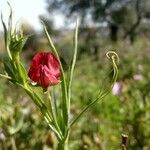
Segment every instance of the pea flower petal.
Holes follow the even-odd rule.
[[[49,85],[50,86],[57,84],[60,82],[60,76],[61,74],[59,61],[57,59],[51,52],[39,52],[33,57],[30,68],[28,74],[29,78],[33,81],[40,85],[41,86],[45,89],[47,89]]]

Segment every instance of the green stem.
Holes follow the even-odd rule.
[[[12,78],[6,75],[2,74],[0,74],[0,78],[1,77],[8,79],[12,79]]]
[[[59,142],[58,145],[57,150],[68,150],[68,137],[67,139]]]
[[[116,64],[117,62],[118,64],[119,59],[118,55],[113,51],[110,51],[106,54],[109,59],[111,59],[113,67],[113,72],[114,70],[112,81],[112,85],[111,83],[110,88],[102,93],[100,92],[96,98],[81,111],[70,124],[70,127],[84,114],[87,110],[100,100],[110,93],[113,87],[113,86],[116,81],[118,73],[118,68]]]
[[[12,136],[11,138],[12,150],[17,150],[16,143],[15,144],[15,140]]]
[[[48,90],[47,93],[46,93],[49,101],[50,113],[52,117],[53,122],[55,127],[61,136],[62,137],[63,137],[62,133],[58,124],[58,123],[56,115],[56,108],[53,102],[52,101],[51,96]]]
[[[66,128],[67,130],[69,117],[68,112],[68,102],[67,91],[66,82],[64,70],[61,63],[58,53],[55,47],[49,34],[48,33],[47,29],[46,29],[45,25],[43,25],[44,29],[44,31],[48,40],[50,48],[51,48],[51,50],[53,53],[57,58],[59,62],[61,70],[62,78],[61,76],[62,83],[61,81],[62,95],[62,108],[63,112],[62,110],[64,123],[65,127],[65,130]]]
[[[40,111],[44,117],[52,131],[53,131],[59,140],[63,139],[62,138],[62,136],[58,130],[57,132],[57,130],[53,125],[52,119],[51,116],[48,111],[47,108],[41,99],[32,89],[33,88],[29,88],[31,87],[26,84],[24,85],[17,84],[19,85],[24,89],[29,96],[40,110]]]
[[[26,83],[24,76],[23,72],[22,72],[20,60],[19,52],[17,53],[16,53],[14,58],[14,62],[13,62],[16,67],[17,72],[18,71],[20,79],[19,79],[23,85],[25,85],[25,81]]]
[[[106,93],[102,95],[100,93],[95,100],[94,100],[81,111],[74,120],[70,123],[70,127],[73,126],[73,125],[84,113],[98,101],[106,96],[107,94]]]

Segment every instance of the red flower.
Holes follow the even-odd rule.
[[[48,52],[39,52],[33,57],[31,65],[29,70],[28,75],[32,81],[33,81],[39,84],[40,85],[45,89],[49,88],[47,87],[49,86],[57,84],[60,82],[60,65],[57,59],[52,53]]]

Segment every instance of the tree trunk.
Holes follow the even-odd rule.
[[[111,23],[110,26],[110,37],[112,41],[117,42],[118,38],[118,32],[119,28],[118,25]]]

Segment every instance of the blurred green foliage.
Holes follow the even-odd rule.
[[[150,15],[150,1],[144,0],[84,0],[80,1],[80,0],[75,1],[63,0],[45,0],[47,4],[47,11],[49,12],[49,16],[51,17],[51,13],[62,13],[66,16],[66,20],[69,21],[73,18],[80,17],[82,26],[84,27],[89,26],[93,23],[95,26],[99,27],[103,25],[104,23],[107,28],[108,26],[110,39],[115,42],[119,39],[120,33],[121,31],[121,37],[128,38],[129,38],[131,42],[134,42],[135,40],[136,35],[138,35],[140,30],[139,31],[139,26],[145,22],[145,23],[149,22]]]
[[[78,59],[73,80],[73,93],[71,101],[71,118],[76,114],[95,97],[99,89],[103,86],[108,86],[111,77],[109,61],[106,58],[105,53],[109,50],[115,49],[120,58],[118,83],[120,81],[122,85],[121,92],[118,96],[111,93],[103,100],[99,103],[92,107],[92,109],[86,113],[82,119],[75,124],[72,128],[69,147],[73,150],[85,149],[94,150],[101,150],[106,149],[110,150],[121,149],[121,134],[123,133],[128,135],[128,149],[134,149],[139,150],[143,149],[147,150],[150,149],[150,110],[150,106],[149,102],[150,94],[150,74],[149,70],[150,58],[148,54],[150,45],[149,38],[138,38],[136,42],[132,45],[127,41],[120,40],[115,44],[105,38],[101,39],[92,37],[90,35],[90,41],[86,43],[83,37],[79,37],[79,48]],[[56,143],[56,139],[49,129],[41,115],[30,100],[21,89],[16,87],[4,79],[0,79],[0,149],[15,149],[16,147],[20,150],[29,149],[33,149],[37,150],[54,148]],[[67,69],[67,64],[70,63],[70,58],[72,54],[72,35],[66,34],[64,39],[55,38],[56,45]],[[23,52],[22,58],[24,62],[28,62],[27,57],[30,54],[34,54],[35,50],[30,53],[28,50]],[[98,45],[96,57],[92,52],[88,52],[89,49],[93,49],[94,42]],[[0,71],[3,72],[2,60],[4,56],[2,52],[1,56]],[[137,75],[141,75],[139,79],[136,78]],[[44,49],[48,46],[44,44]],[[55,95],[59,97],[59,92]],[[84,52],[80,52],[84,49]]]

